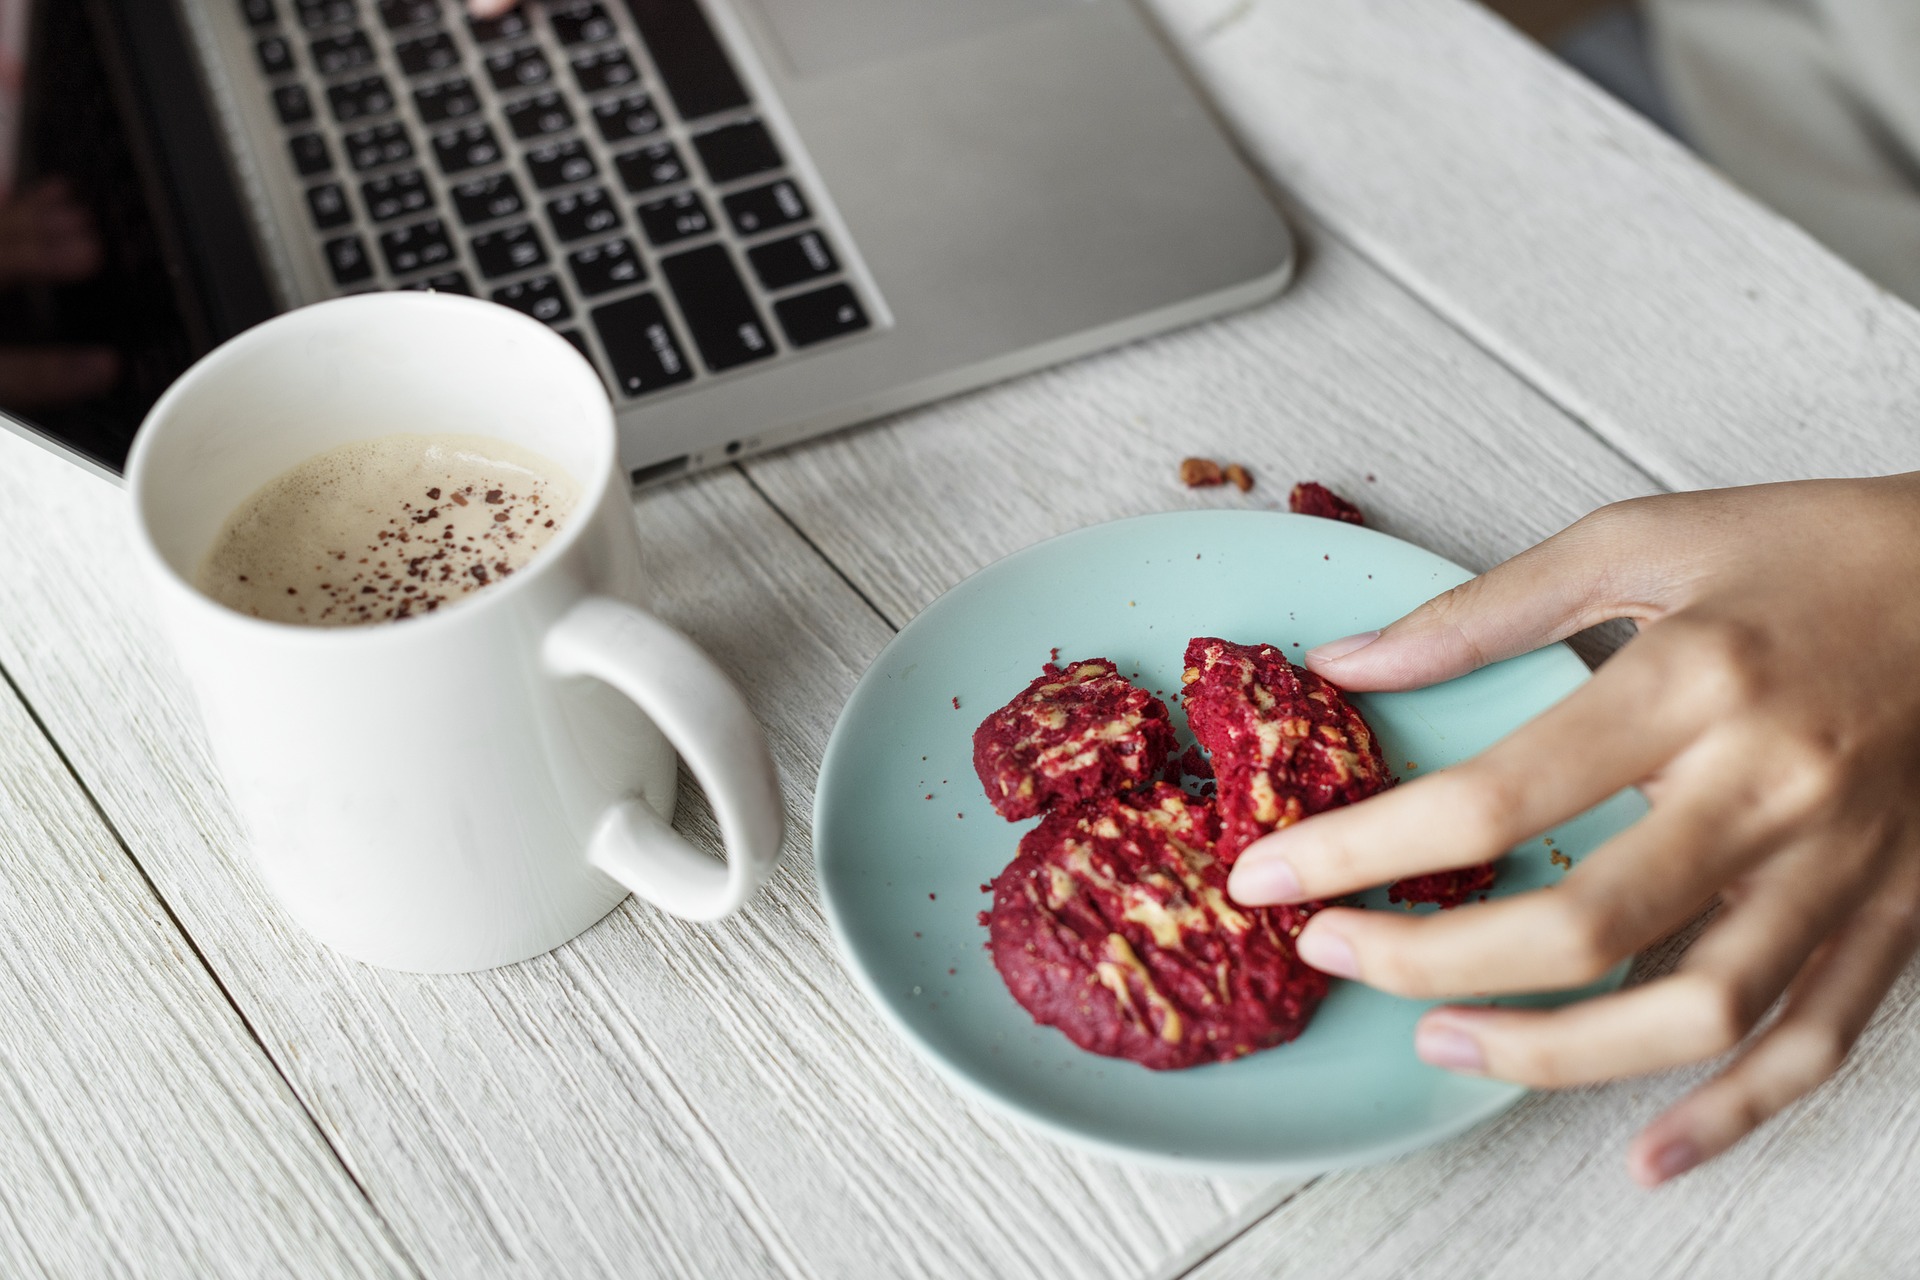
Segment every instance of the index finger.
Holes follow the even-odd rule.
[[[1249,906],[1330,898],[1421,872],[1469,866],[1497,858],[1518,843],[1650,776],[1695,735],[1698,718],[1669,687],[1662,636],[1647,633],[1570,696],[1463,764],[1347,807],[1315,816],[1256,840],[1240,855],[1229,878],[1231,896]]]

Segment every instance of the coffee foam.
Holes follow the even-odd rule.
[[[231,514],[195,577],[197,588],[226,607],[264,619],[301,625],[336,626],[395,621],[436,611],[524,567],[561,529],[579,500],[578,486],[563,468],[540,455],[494,438],[452,434],[396,434],[345,445],[311,457],[261,487]]]

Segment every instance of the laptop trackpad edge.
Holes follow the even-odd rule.
[[[750,0],[797,78],[813,78],[939,46],[1100,0],[809,0]]]

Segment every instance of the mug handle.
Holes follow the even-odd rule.
[[[627,603],[604,597],[589,597],[574,605],[548,632],[541,650],[546,666],[558,676],[592,676],[621,692],[654,722],[689,765],[707,795],[718,820],[727,854],[724,865],[691,845],[641,797],[613,805],[596,828],[588,847],[588,863],[673,915],[698,921],[714,921],[738,909],[775,867],[781,855],[784,818],[777,771],[765,735],[737,688],[703,651],[673,628]]]

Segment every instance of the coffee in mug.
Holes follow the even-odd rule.
[[[396,434],[350,443],[311,456],[260,487],[227,519],[196,576],[196,586],[215,601],[254,617],[297,625],[341,626],[396,621],[431,613],[521,569],[557,534],[579,501],[578,486],[560,464],[504,440],[453,434]]]

